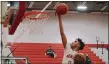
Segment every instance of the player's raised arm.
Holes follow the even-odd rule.
[[[64,33],[63,27],[62,23],[61,16],[62,15],[66,14],[68,11],[68,6],[64,3],[60,3],[56,5],[56,13],[58,17],[59,21],[59,25],[60,31],[62,42],[64,46],[65,49],[67,43],[67,39]]]
[[[60,34],[61,36],[62,42],[64,46],[64,49],[67,43],[67,39],[65,34],[64,33],[63,25],[61,19],[61,15],[58,15],[59,21]]]

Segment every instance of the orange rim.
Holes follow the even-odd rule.
[[[24,14],[24,18],[27,18],[31,20],[44,19],[49,17],[49,14],[46,12],[39,12],[33,11],[31,12],[27,12]],[[48,16],[44,16],[41,18],[35,18],[29,17],[30,15],[41,14],[39,13],[44,14]]]

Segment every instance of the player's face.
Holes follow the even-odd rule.
[[[74,43],[73,41],[71,46],[74,46],[75,47],[80,45],[78,40],[75,40]]]
[[[51,49],[51,47],[48,48]]]

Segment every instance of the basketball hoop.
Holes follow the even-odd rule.
[[[32,20],[43,19],[45,19],[49,17],[49,14],[45,12],[39,12],[34,11],[30,12],[26,12],[24,15],[24,19],[25,18]],[[38,16],[37,17],[37,15],[38,15]]]
[[[46,12],[42,12],[30,11],[32,12],[27,12],[25,13],[23,18],[27,19],[28,21],[24,21],[27,22],[29,21],[28,26],[29,32],[29,34],[33,34],[38,33],[38,32],[41,28],[42,26],[49,17],[49,14]]]

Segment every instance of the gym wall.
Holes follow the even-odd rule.
[[[68,41],[68,43],[70,43],[75,40],[75,39],[79,37],[80,38],[82,38],[85,43],[86,41],[86,44],[96,44],[96,38],[97,36],[101,38],[100,39],[102,42],[103,40],[106,45],[108,42],[108,15],[104,14],[96,14],[80,13],[69,13],[63,16],[62,17],[63,24],[65,33],[67,37]],[[61,39],[59,31],[58,18],[58,17],[53,14],[55,13],[49,13],[50,15],[49,19],[44,23],[46,24],[43,24],[42,29],[38,30],[40,31],[36,33],[37,34],[31,35],[32,34],[28,35],[28,28],[24,33],[20,38],[17,38],[18,35],[19,37],[20,33],[19,30],[22,29],[27,28],[27,26],[26,28],[28,21],[27,23],[25,22],[20,23],[20,24],[16,31],[14,35],[8,35],[8,42],[13,42],[15,39],[16,42],[26,42],[30,43],[31,42],[36,43],[34,42],[43,43],[61,43]],[[15,38],[16,40],[16,38],[18,39],[16,41]],[[101,44],[100,42],[99,44]]]

